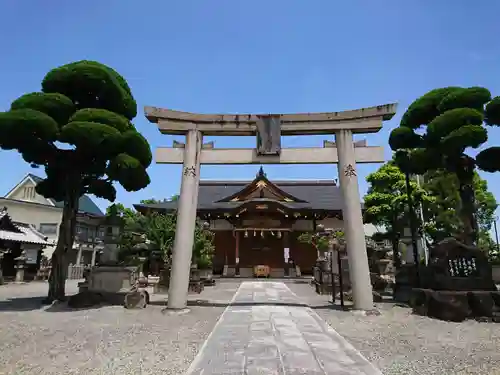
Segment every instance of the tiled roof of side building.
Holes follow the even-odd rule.
[[[0,231],[0,239],[9,241],[42,245],[50,245],[51,243],[47,242],[47,238],[41,233],[32,225],[18,222],[13,222],[8,214],[7,209],[0,210],[0,221],[2,221],[2,225]]]
[[[29,177],[31,177],[34,181],[34,182],[38,184],[39,183],[44,180],[44,179],[40,177],[33,174],[29,173]]]
[[[104,213],[102,211],[94,202],[89,196],[85,195],[79,198],[79,211],[85,213],[97,216],[104,216]],[[54,202],[56,207],[58,207],[62,208],[65,204],[62,202]]]
[[[89,196],[85,195],[79,199],[79,211],[85,213],[98,216],[104,216],[104,213],[102,211],[94,202]],[[32,174],[28,174],[37,184],[44,180],[44,179],[38,176]],[[64,205],[64,203],[59,201],[60,202],[51,199],[52,203],[57,207],[62,208]]]

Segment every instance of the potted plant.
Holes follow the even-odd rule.
[[[197,225],[195,231],[195,236],[193,248],[193,265],[195,265],[200,279],[208,280],[212,278],[212,259],[215,248],[214,249],[213,240],[214,234],[208,230],[208,226],[206,222],[202,225]]]

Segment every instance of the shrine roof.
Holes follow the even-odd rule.
[[[343,202],[341,190],[336,184],[334,180],[277,180],[271,182],[285,192],[301,200],[303,202],[288,202],[278,201],[283,205],[290,208],[297,209],[306,209],[326,211],[340,211],[343,207]],[[236,194],[256,180],[239,181],[231,180],[226,181],[214,180],[201,180],[199,188],[198,206],[198,210],[222,210],[226,209],[230,210],[240,206],[249,201],[218,202]],[[150,209],[164,210],[168,211],[177,209],[178,201],[172,201],[155,204],[138,204],[133,206],[139,211]]]

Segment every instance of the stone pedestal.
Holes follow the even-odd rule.
[[[236,267],[234,266],[224,265],[223,272],[223,277],[234,277],[236,274]]]
[[[243,278],[250,278],[254,276],[254,272],[252,268],[250,267],[240,267],[239,270],[239,276]]]
[[[147,284],[152,288],[153,292],[157,293],[159,290],[160,276],[148,276],[147,279]]]
[[[89,292],[101,295],[103,300],[104,301],[113,304],[123,305],[125,296],[128,293],[132,290],[138,278],[138,272],[137,267],[105,266],[100,266],[98,267],[93,267],[88,276],[86,282],[80,284],[80,292]]]
[[[284,268],[271,268],[270,273],[270,277],[273,278],[284,278],[285,276],[285,272]]]
[[[24,265],[17,265],[19,266],[15,266],[16,270],[15,281],[17,283],[23,283],[24,281],[24,274],[25,272],[24,267],[25,269]]]
[[[199,269],[198,271],[200,278],[200,279],[205,280],[212,279],[213,273],[214,272],[210,269]]]

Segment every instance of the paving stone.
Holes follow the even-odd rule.
[[[234,297],[233,302],[226,310],[205,345],[196,358],[187,374],[191,375],[198,374],[268,374],[291,375],[305,374],[312,375],[318,374],[371,375],[381,375],[381,372],[372,365],[358,352],[330,327],[311,309],[301,303],[299,299],[283,282],[243,282]]]

